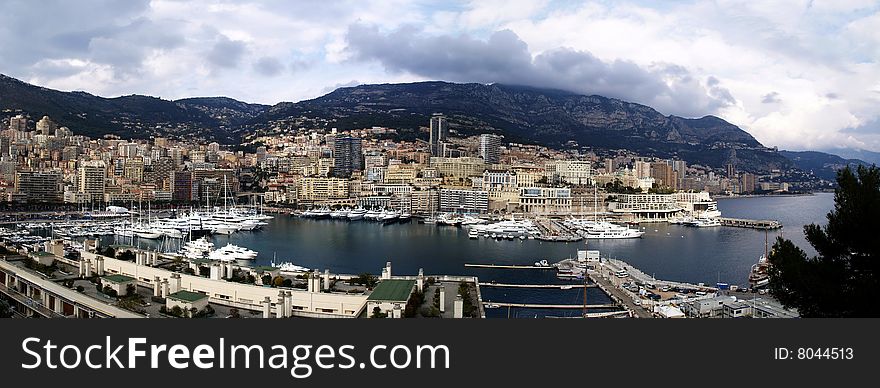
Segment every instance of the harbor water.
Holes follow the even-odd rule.
[[[416,274],[421,267],[428,274],[476,275],[483,282],[540,284],[561,283],[552,271],[465,268],[464,263],[482,263],[530,265],[541,258],[553,262],[576,255],[578,249],[600,250],[602,256],[621,259],[659,279],[712,284],[718,281],[746,286],[749,269],[764,251],[765,231],[730,227],[699,228],[661,223],[639,225],[646,232],[642,238],[615,240],[592,240],[570,243],[514,240],[468,239],[467,228],[411,223],[384,225],[370,221],[317,220],[278,215],[261,231],[213,237],[218,247],[229,242],[258,251],[257,265],[268,265],[274,258],[314,269],[327,269],[335,273],[357,274],[366,272],[378,274],[386,261],[392,261],[394,274]],[[815,195],[718,199],[718,206],[724,217],[779,220],[785,228],[769,232],[770,245],[779,234],[792,240],[809,254],[815,254],[803,236],[803,226],[812,223],[825,224],[825,215],[833,208],[833,193],[820,193]],[[583,290],[509,289],[486,287],[482,291],[484,300],[525,303],[583,304]],[[536,311],[516,309],[509,314],[516,317],[578,315],[579,311]],[[589,304],[609,303],[608,297],[591,287],[586,294]],[[489,316],[507,316],[507,309],[489,310]]]

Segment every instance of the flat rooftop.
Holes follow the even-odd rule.
[[[367,299],[369,301],[407,301],[415,284],[415,280],[398,280],[390,279],[381,281],[372,292]]]
[[[113,275],[110,275],[102,277],[103,280],[106,280],[115,283],[121,283],[133,281],[136,279],[134,278],[129,276],[117,274]]]
[[[208,296],[204,294],[183,290],[171,294],[167,297],[187,302],[194,302],[203,299],[207,298]]]

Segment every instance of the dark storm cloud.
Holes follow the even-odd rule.
[[[236,41],[230,39],[224,35],[219,35],[216,41],[210,50],[206,53],[206,58],[209,63],[220,68],[236,68],[242,59],[246,52],[246,44],[242,41]]]
[[[762,98],[761,102],[764,104],[773,104],[782,102],[782,101],[779,97],[779,93],[778,93],[774,91],[766,94],[762,96]]]
[[[722,87],[714,77],[709,77],[704,85],[684,67],[660,64],[645,68],[630,61],[618,60],[606,62],[585,51],[561,48],[546,51],[533,58],[526,44],[512,31],[504,30],[493,33],[487,40],[480,40],[464,34],[458,35],[424,36],[416,27],[405,27],[384,34],[375,27],[356,24],[350,27],[347,36],[348,46],[356,60],[378,61],[389,71],[410,73],[428,78],[459,82],[504,83],[563,89],[586,94],[597,94],[650,105],[664,112],[690,116],[701,116],[736,102],[728,90]]]
[[[256,72],[262,75],[270,77],[279,75],[284,69],[284,65],[276,58],[272,57],[262,57],[253,64],[254,68]]]

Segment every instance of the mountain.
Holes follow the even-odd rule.
[[[453,83],[435,81],[401,84],[364,85],[340,88],[321,97],[296,103],[284,102],[271,106],[251,104],[224,97],[187,98],[175,101],[140,95],[106,98],[83,92],[65,92],[39,87],[0,74],[0,110],[5,110],[7,115],[19,110],[26,112],[35,120],[46,114],[60,125],[70,127],[75,133],[95,137],[111,134],[126,138],[147,138],[151,136],[185,137],[231,144],[240,143],[242,137],[272,128],[295,127],[336,127],[342,130],[375,126],[397,127],[404,138],[427,138],[422,132],[432,113],[441,112],[449,117],[450,128],[463,136],[490,132],[502,134],[510,141],[540,144],[555,147],[587,146],[603,149],[628,149],[644,155],[683,159],[690,163],[718,167],[734,164],[739,171],[765,172],[774,169],[787,169],[795,165],[776,151],[766,148],[745,131],[717,117],[687,118],[663,115],[647,106],[595,95],[587,96],[559,90],[497,84]]]
[[[811,172],[818,177],[830,181],[834,181],[838,170],[848,166],[869,165],[869,163],[859,159],[845,159],[837,155],[815,151],[780,151],[780,154],[793,161],[797,168],[806,172]]]
[[[340,88],[319,98],[293,103],[287,102],[275,104],[254,120],[264,122],[288,120],[299,117],[322,117],[331,121],[327,125],[343,129],[362,128],[376,125],[417,130],[427,125],[431,113],[441,112],[449,117],[450,128],[466,135],[489,132],[499,132],[512,141],[535,143],[551,146],[563,146],[573,141],[579,145],[610,149],[630,149],[646,155],[682,158],[690,163],[721,167],[729,163],[735,164],[738,170],[759,172],[793,167],[791,161],[774,151],[766,148],[745,131],[717,117],[710,116],[694,119],[663,115],[647,106],[595,95],[587,96],[558,90],[496,84],[463,84],[434,81],[400,84],[364,85]]]
[[[60,125],[70,127],[75,133],[93,137],[101,137],[109,133],[125,138],[147,138],[151,136],[164,136],[193,137],[224,142],[234,142],[239,135],[237,131],[242,123],[251,119],[263,111],[267,106],[248,104],[227,98],[194,98],[175,101],[140,95],[132,95],[113,98],[106,98],[79,91],[73,92],[63,92],[29,84],[0,74],[0,110],[22,110],[36,120],[46,114]]]
[[[821,151],[836,155],[846,159],[858,159],[866,162],[870,164],[880,165],[880,152],[874,152],[860,149],[842,148],[837,148],[835,149],[826,149]]]

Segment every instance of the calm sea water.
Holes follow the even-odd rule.
[[[414,274],[422,267],[426,274],[458,274],[479,276],[480,280],[516,283],[561,283],[551,271],[479,269],[465,268],[464,263],[529,264],[540,259],[554,261],[576,255],[578,249],[600,250],[602,255],[624,260],[645,272],[661,279],[714,284],[718,281],[747,286],[748,271],[764,251],[765,231],[730,227],[696,228],[658,223],[642,225],[647,233],[640,239],[616,240],[590,240],[589,243],[552,243],[533,240],[498,241],[489,239],[470,240],[464,228],[420,224],[415,223],[383,225],[371,222],[303,219],[278,215],[261,231],[214,237],[215,245],[230,242],[256,250],[260,253],[257,264],[268,264],[276,254],[278,261],[289,261],[306,267],[340,273],[379,273],[386,261],[391,261],[394,274]],[[785,228],[769,232],[770,244],[781,233],[811,254],[813,250],[804,239],[803,226],[812,223],[825,224],[825,215],[833,208],[833,194],[821,193],[809,196],[720,199],[717,204],[725,217],[780,220]],[[487,287],[482,290],[485,300],[575,304],[583,302],[582,291],[496,289]],[[545,312],[521,309],[510,314],[521,317],[574,314],[579,313],[559,311]],[[596,289],[588,289],[589,304],[607,303],[609,299]],[[507,315],[507,311],[490,310],[489,316]]]

